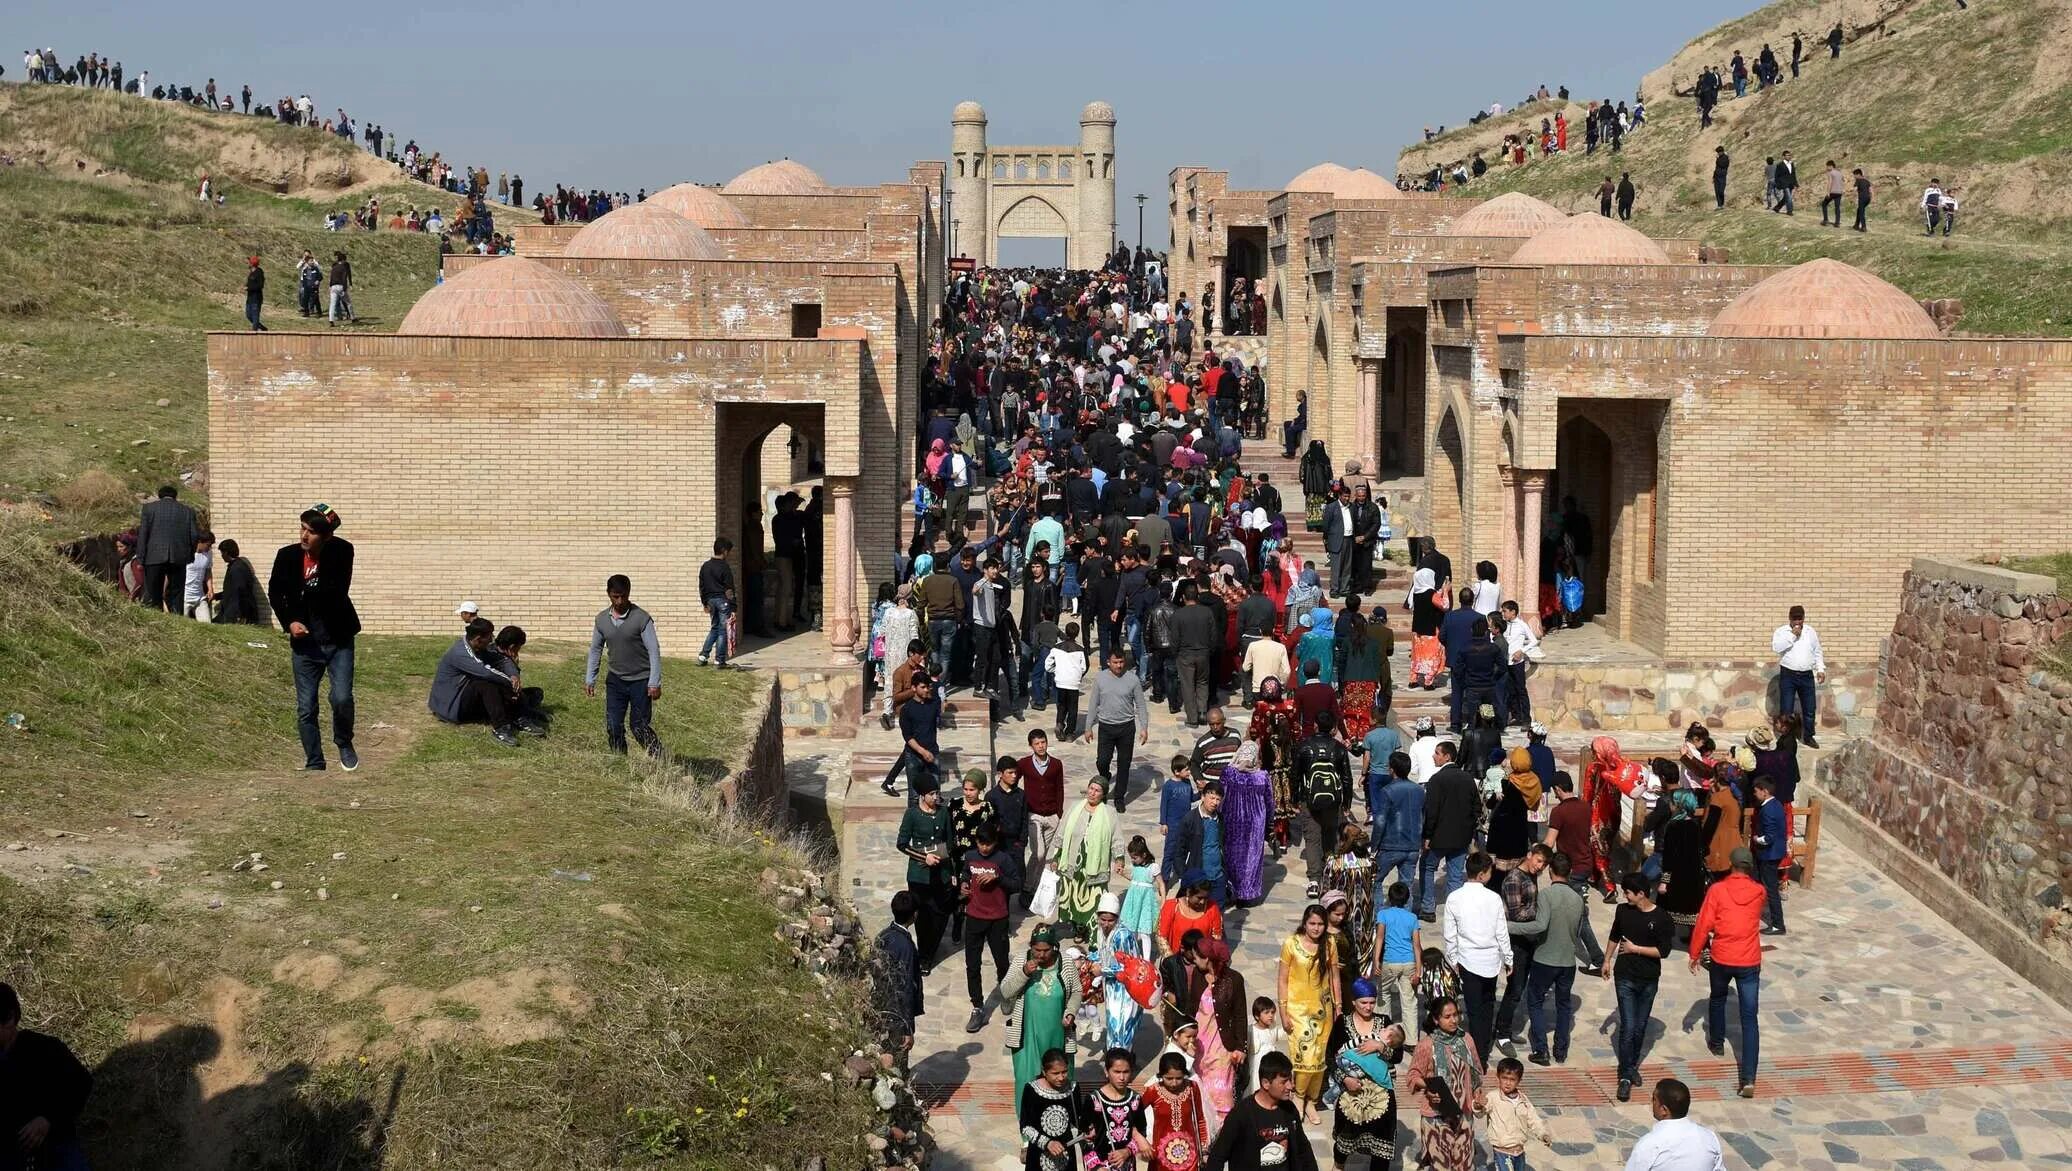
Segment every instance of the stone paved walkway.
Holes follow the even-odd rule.
[[[1705,978],[1675,963],[1664,976],[1645,1064],[1646,1077],[1679,1076],[1694,1086],[1697,1119],[1720,1130],[1734,1168],[1938,1168],[2072,1165],[2072,1018],[1850,851],[1823,842],[1818,884],[1788,893],[1789,936],[1766,940],[1760,1097],[1750,1102],[1733,1097],[1737,1029],[1730,1012],[1728,1060],[1712,1058],[1703,1046]],[[978,1035],[962,1031],[969,1010],[961,951],[949,946],[927,982],[928,1012],[918,1027],[915,1074],[942,1145],[940,1167],[1004,1171],[1018,1164],[1009,1068],[997,1013]],[[1643,1095],[1625,1106],[1614,1101],[1613,1000],[1608,984],[1578,977],[1576,1033],[1567,1065],[1527,1068],[1526,1089],[1549,1113],[1556,1146],[1530,1153],[1535,1168],[1618,1167],[1650,1122]],[[872,930],[885,920],[889,894],[903,886],[903,865],[892,844],[902,807],[852,786],[843,819],[843,876]],[[1252,991],[1271,995],[1279,947],[1305,901],[1299,852],[1268,860],[1266,901],[1230,917],[1238,968]],[[1154,789],[1165,762],[1193,738],[1160,708],[1149,744],[1139,749],[1116,847],[1138,832],[1157,845]],[[1092,771],[1092,746],[1056,748],[1066,766],[1069,792]],[[1019,751],[1032,724],[1007,718],[991,729],[1000,753]],[[1149,1057],[1164,1043],[1149,1020],[1136,1040],[1140,1057]],[[1609,926],[1610,908],[1592,900],[1591,913],[1600,939]],[[1573,769],[1581,742],[1556,742],[1563,766]],[[1311,1132],[1321,1158],[1328,1158],[1328,1124]],[[1420,694],[1398,708],[1402,718],[1432,702]],[[1016,919],[1016,957],[1033,924]],[[1408,1114],[1399,1141],[1414,1142],[1415,1114]]]

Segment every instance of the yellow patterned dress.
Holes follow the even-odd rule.
[[[1313,949],[1298,933],[1285,940],[1281,953],[1280,965],[1288,973],[1286,998],[1283,1007],[1292,1022],[1288,1031],[1297,1095],[1309,1103],[1321,1101],[1329,1059],[1328,1043],[1335,1013],[1332,985],[1337,963],[1334,943],[1329,935]]]

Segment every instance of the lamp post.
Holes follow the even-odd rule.
[[[1134,196],[1138,209],[1139,217],[1137,247],[1141,253],[1143,247],[1144,225],[1144,210],[1148,196],[1140,193]]]

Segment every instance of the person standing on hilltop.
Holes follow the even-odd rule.
[[[328,504],[318,503],[301,513],[299,539],[278,549],[269,577],[268,600],[275,616],[290,637],[297,702],[298,731],[305,754],[304,771],[320,771],[325,768],[317,710],[320,683],[329,677],[333,739],[344,771],[355,771],[359,762],[353,743],[354,721],[354,641],[361,624],[349,595],[354,559],[353,545],[334,536],[342,518]]]
[[[1731,159],[1725,146],[1721,145],[1716,148],[1713,172],[1713,184],[1716,202],[1716,210],[1723,210],[1726,206],[1726,196]]]
[[[1867,232],[1866,213],[1871,201],[1872,191],[1872,184],[1860,167],[1853,170],[1853,176],[1856,199],[1854,231]]]
[[[1613,213],[1613,205],[1617,192],[1617,186],[1610,176],[1606,175],[1598,190],[1600,213],[1603,217],[1610,218]]]
[[[1831,60],[1839,59],[1844,37],[1843,26],[1839,19],[1825,38],[1830,54]]]
[[[1826,191],[1821,204],[1822,226],[1829,226],[1829,206],[1833,208],[1832,226],[1841,227],[1842,204],[1846,179],[1835,160],[1829,159],[1825,173]]]
[[[249,269],[246,284],[246,296],[245,315],[253,331],[267,331],[266,327],[261,320],[265,283],[265,274],[257,255],[248,257]]]
[[[1617,204],[1619,219],[1623,221],[1630,221],[1637,193],[1637,189],[1631,179],[1630,172],[1623,172],[1617,188]]]
[[[144,570],[142,595],[146,607],[177,612],[181,609],[186,567],[194,559],[194,549],[200,530],[195,510],[177,499],[177,488],[168,483],[160,488],[156,499],[142,506],[138,531],[137,553]]]

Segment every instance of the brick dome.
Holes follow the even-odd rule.
[[[724,260],[725,254],[703,227],[650,201],[623,206],[584,226],[564,246],[562,255],[573,258],[595,258],[649,260]]]
[[[1916,300],[1886,281],[1840,261],[1822,257],[1796,266],[1752,286],[1717,314],[1707,332],[1714,337],[1764,338],[1933,340],[1942,336],[1934,321]]]
[[[397,331],[403,335],[548,338],[611,338],[628,336],[623,324],[603,300],[580,283],[530,259],[508,255],[470,267],[426,292],[408,312]]]
[[[749,226],[746,217],[716,189],[692,183],[683,183],[665,189],[650,196],[644,205],[656,206],[688,219],[694,224],[708,230]]]
[[[983,108],[978,102],[966,100],[957,104],[953,111],[952,122],[975,122],[982,123],[987,121],[987,116]]]
[[[1481,204],[1452,221],[1443,234],[1450,236],[1515,238],[1528,239],[1567,218],[1559,210],[1539,199],[1519,192],[1510,192],[1498,196]]]
[[[1323,193],[1341,199],[1389,199],[1406,197],[1393,183],[1366,169],[1352,170],[1330,161],[1315,165],[1289,180],[1283,190],[1289,192]]]
[[[1667,254],[1654,240],[1614,219],[1594,213],[1584,213],[1569,217],[1540,231],[1515,252],[1510,263],[1538,265],[1660,265],[1672,263]]]
[[[725,184],[721,191],[730,194],[770,195],[807,195],[823,193],[826,185],[819,175],[803,165],[787,158],[750,168]]]
[[[1098,100],[1089,103],[1083,108],[1080,119],[1081,123],[1099,123],[1114,124],[1116,120],[1115,112],[1109,103]]]

